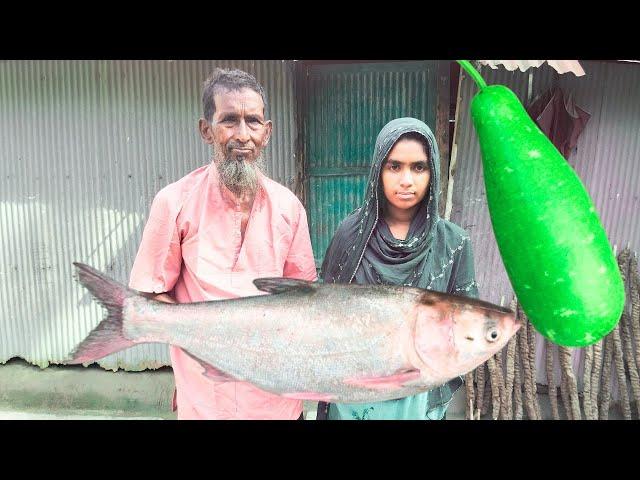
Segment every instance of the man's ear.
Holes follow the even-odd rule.
[[[214,140],[211,125],[206,119],[200,118],[198,127],[200,135],[203,141],[207,144],[212,145]]]
[[[265,123],[266,133],[265,141],[263,146],[266,147],[269,143],[272,131],[272,121],[268,119]]]

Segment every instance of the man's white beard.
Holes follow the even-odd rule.
[[[225,156],[224,152],[216,145],[214,145],[214,162],[217,168],[220,180],[229,190],[237,196],[242,196],[246,194],[255,194],[260,186],[259,179],[259,175],[264,172],[265,167],[262,152],[254,161],[241,159],[239,160],[234,156]]]

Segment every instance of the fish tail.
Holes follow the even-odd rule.
[[[73,351],[70,355],[70,359],[63,363],[68,364],[79,364],[93,361],[134,345],[135,343],[124,336],[123,329],[123,305],[126,298],[138,295],[123,285],[107,277],[97,270],[85,264],[74,262],[78,279],[107,310],[107,315]]]

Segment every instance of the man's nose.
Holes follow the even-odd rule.
[[[235,130],[234,139],[239,142],[244,143],[248,142],[250,140],[249,131],[245,121],[241,120]]]

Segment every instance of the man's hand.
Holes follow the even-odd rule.
[[[149,299],[167,303],[177,303],[173,298],[166,293],[157,294],[153,293],[140,292],[143,296]]]

